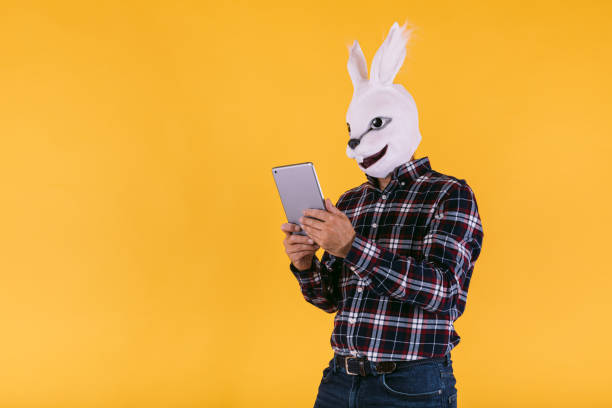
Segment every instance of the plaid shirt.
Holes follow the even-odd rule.
[[[366,356],[370,361],[411,360],[443,356],[459,343],[460,338],[452,324],[464,311],[473,267],[481,249],[483,231],[474,194],[465,180],[442,174],[431,169],[428,156],[402,164],[394,169],[389,183],[381,192],[377,179],[366,174],[368,181],[342,194],[335,206],[351,220],[356,236],[345,258],[336,257],[325,251],[320,261],[315,254],[310,269],[301,272],[290,262],[290,268],[297,279],[305,300],[328,313],[336,312],[331,340],[332,349],[339,355]]]

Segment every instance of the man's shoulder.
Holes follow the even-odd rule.
[[[464,179],[460,178],[434,170],[430,170],[423,177],[424,179],[424,183],[431,185],[437,185],[445,188],[443,190],[454,189],[469,188],[468,182]]]
[[[439,172],[440,171],[431,170],[425,175],[427,178],[427,184],[434,186],[438,190],[440,201],[446,199],[455,199],[459,198],[464,199],[468,199],[475,202],[476,198],[472,189],[468,183],[464,178],[460,178]]]
[[[350,202],[354,199],[358,199],[368,188],[368,181],[361,184],[348,190],[341,194],[336,204],[337,208],[342,210]]]
[[[473,191],[465,179],[460,178],[431,169],[420,176],[413,185],[416,188],[423,191],[426,190],[430,192],[437,191],[440,196],[447,196],[456,194],[467,193],[473,197]],[[361,198],[362,196],[372,186],[367,181],[346,191],[340,196],[336,204],[336,208],[343,209],[352,202]]]

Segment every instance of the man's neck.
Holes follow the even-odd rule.
[[[380,190],[384,190],[390,181],[391,180],[392,172],[384,178],[378,178],[377,177]],[[413,155],[410,160],[411,161],[415,160],[414,155]]]

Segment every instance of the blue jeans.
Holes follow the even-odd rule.
[[[390,373],[375,373],[365,376],[347,374],[345,368],[335,364],[335,359],[331,359],[328,366],[323,370],[323,375],[319,386],[314,408],[369,408],[380,407],[391,408],[395,407],[412,408],[457,408],[457,390],[455,386],[456,382],[449,353],[443,361],[438,361],[426,359],[407,366],[401,367]]]

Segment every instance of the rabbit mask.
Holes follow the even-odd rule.
[[[421,136],[418,126],[418,113],[413,97],[402,85],[392,83],[404,60],[406,53],[406,44],[411,33],[405,31],[406,24],[400,28],[396,21],[392,26],[385,40],[377,51],[371,64],[370,79],[367,79],[367,62],[356,39],[350,48],[347,68],[354,87],[354,92],[346,116],[350,139],[346,151],[347,156],[356,160],[360,169],[372,177],[383,178],[387,176],[398,166],[410,160],[421,140]]]

